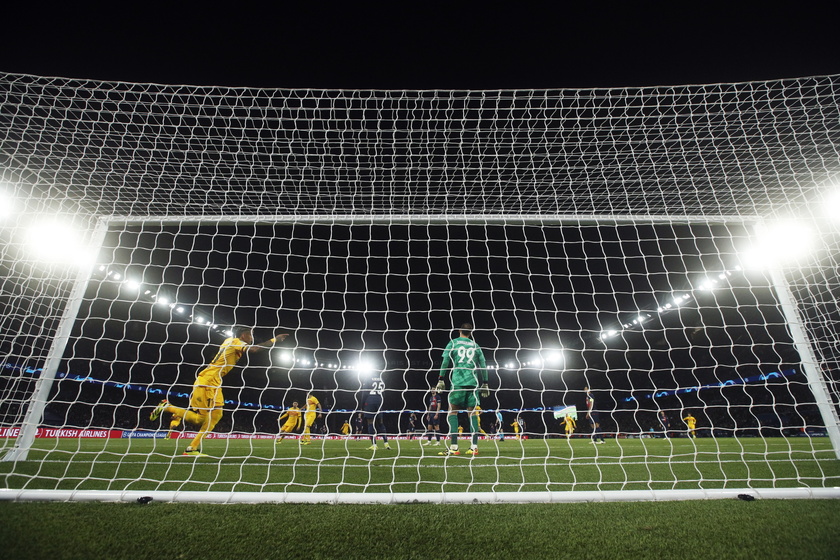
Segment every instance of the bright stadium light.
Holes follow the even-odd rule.
[[[168,306],[169,304],[169,300],[165,297],[158,297],[156,301],[157,301],[157,303],[163,306]]]
[[[815,233],[812,227],[803,222],[794,220],[784,220],[767,224],[759,224],[756,228],[756,236],[753,245],[741,251],[741,262],[744,268],[758,270],[779,265],[785,262],[794,262],[808,255],[813,246],[815,239]]]
[[[294,363],[294,357],[291,351],[287,350],[280,351],[278,356],[280,361],[285,364],[290,364]]]
[[[544,354],[545,363],[554,366],[560,364],[564,361],[564,358],[562,350],[547,350]]]
[[[72,223],[55,218],[37,222],[30,226],[26,234],[27,247],[31,255],[37,260],[55,263],[84,265],[93,261],[95,256],[91,250],[84,241],[82,233]]]
[[[356,371],[357,371],[360,378],[369,376],[373,374],[375,370],[375,366],[373,362],[370,358],[360,357],[358,362],[355,367]]]
[[[699,289],[703,291],[710,291],[715,288],[717,284],[717,280],[711,279],[706,279],[699,285]]]

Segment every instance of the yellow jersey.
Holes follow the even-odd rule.
[[[285,417],[289,417],[286,421],[287,424],[298,424],[300,421],[301,412],[299,408],[292,406],[284,413],[280,416],[279,420],[281,420]]]
[[[320,406],[318,399],[313,396],[309,396],[306,401],[306,407],[305,412],[308,414],[314,414]]]
[[[220,387],[222,384],[222,378],[228,374],[245,352],[248,346],[247,344],[238,338],[230,337],[223,342],[215,356],[207,367],[200,371],[197,377],[195,385]]]
[[[346,422],[342,425],[341,429],[341,433],[344,435],[348,435],[352,432],[351,431],[350,423]]]
[[[693,418],[695,417],[688,415],[684,420],[689,429],[693,430],[696,426],[696,418]]]

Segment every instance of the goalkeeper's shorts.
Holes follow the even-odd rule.
[[[449,394],[449,405],[459,410],[464,410],[475,407],[479,403],[478,387],[453,387]]]

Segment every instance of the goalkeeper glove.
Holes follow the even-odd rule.
[[[490,395],[490,391],[489,387],[487,383],[483,383],[480,387],[479,392],[480,397],[483,398],[488,398]]]
[[[436,390],[437,392],[441,392],[445,391],[445,383],[443,379],[442,380],[441,378],[436,386]]]

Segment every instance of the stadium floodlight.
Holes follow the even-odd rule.
[[[26,234],[26,240],[29,253],[37,260],[59,264],[75,264],[80,266],[91,263],[95,257],[93,253],[84,241],[81,231],[69,221],[58,218],[51,218],[34,222],[29,228]]]
[[[704,281],[699,285],[699,289],[703,291],[710,291],[714,289],[717,284],[717,281],[712,279],[708,279]]]
[[[279,351],[278,356],[279,360],[284,364],[294,364],[294,357],[292,351],[288,350],[284,350],[280,352]]]
[[[545,363],[551,366],[561,364],[564,360],[564,356],[562,350],[556,350],[552,349],[544,352]]]
[[[803,221],[793,220],[781,220],[771,223],[761,223],[756,226],[756,236],[752,245],[741,251],[741,263],[745,269],[763,270],[781,265],[787,262],[794,262],[809,255],[815,240],[815,233],[812,227]]]
[[[156,302],[162,306],[168,306],[169,304],[169,302],[168,298],[164,297],[158,297]]]
[[[372,358],[365,356],[360,356],[358,361],[355,366],[355,368],[358,372],[359,378],[367,377],[373,374],[376,370],[376,366]]]
[[[124,283],[125,287],[132,291],[139,291],[140,287],[141,287],[140,283],[134,280],[127,279]]]

